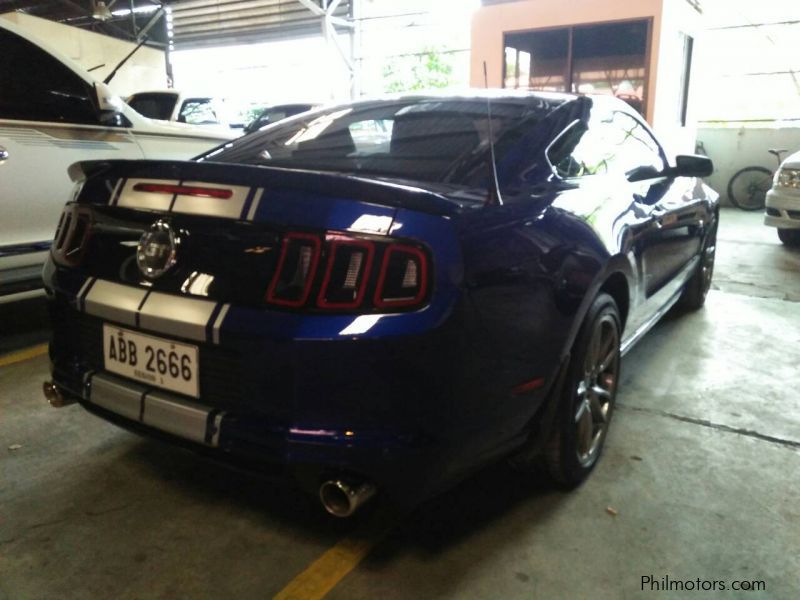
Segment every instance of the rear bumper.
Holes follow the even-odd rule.
[[[795,229],[800,229],[800,190],[792,190],[781,188],[776,189],[774,188],[767,193],[766,200],[766,209],[764,223],[768,226],[780,228]]]
[[[494,409],[498,396],[475,381],[484,378],[470,357],[463,317],[458,310],[439,326],[425,334],[374,339],[322,340],[229,339],[225,346],[199,342],[201,398],[197,400],[156,389],[103,371],[102,325],[109,320],[77,311],[63,296],[55,295],[50,302],[54,332],[50,350],[54,383],[94,414],[138,433],[169,440],[220,456],[253,461],[295,474],[308,490],[315,489],[323,478],[333,474],[348,474],[372,481],[398,503],[413,502],[446,486],[495,454],[501,454],[524,441],[524,418],[513,418],[519,430],[510,432],[507,416]],[[543,390],[514,400],[534,412],[544,397]]]

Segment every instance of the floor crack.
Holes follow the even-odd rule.
[[[684,422],[753,438],[790,448],[800,451],[800,441],[790,440],[760,433],[756,431],[743,428],[739,428],[713,422],[708,420],[684,416],[657,409],[637,407],[617,403],[617,407],[626,410],[645,413],[665,417]]]

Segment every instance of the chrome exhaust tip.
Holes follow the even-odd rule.
[[[75,403],[76,401],[65,397],[61,390],[51,381],[47,381],[43,383],[43,392],[45,397],[50,405],[55,408],[60,408]]]
[[[358,509],[375,495],[376,489],[373,484],[366,482],[355,484],[340,480],[328,480],[321,484],[319,491],[320,500],[327,513],[337,517],[344,518],[352,516]]]

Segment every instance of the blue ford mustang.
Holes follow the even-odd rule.
[[[576,486],[598,461],[614,406],[621,357],[677,301],[692,309],[703,305],[712,275],[718,214],[717,195],[697,179],[712,171],[707,157],[679,156],[672,165],[647,125],[625,104],[612,98],[478,92],[471,96],[419,96],[358,102],[303,114],[226,144],[190,162],[112,161],[78,163],[70,170],[77,187],[63,214],[44,275],[52,312],[52,381],[45,384],[45,394],[55,406],[78,402],[95,414],[126,427],[221,454],[285,466],[337,516],[349,516],[378,489],[398,502],[414,501],[443,489],[486,462],[508,455],[521,468],[543,467],[563,486]]]

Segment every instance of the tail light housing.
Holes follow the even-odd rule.
[[[418,309],[427,301],[430,288],[431,268],[427,250],[409,243],[359,237],[343,233],[327,232],[324,236],[292,232],[284,236],[275,272],[267,289],[265,300],[270,305],[327,312],[380,312]]]
[[[52,256],[56,263],[65,266],[77,266],[82,262],[88,242],[91,236],[91,213],[89,208],[76,204],[68,204],[62,213],[56,232],[51,250]]]

